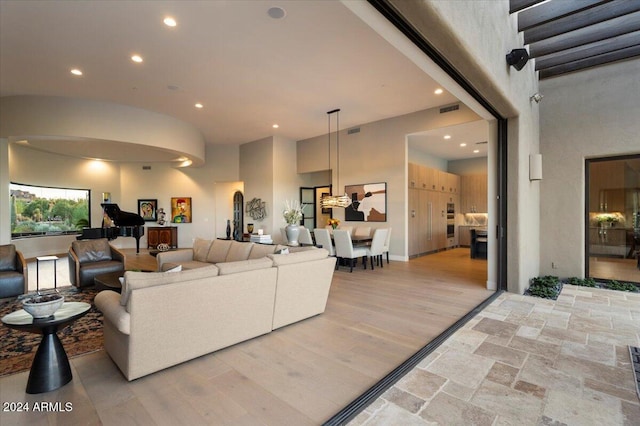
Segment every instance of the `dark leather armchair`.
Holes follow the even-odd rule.
[[[28,271],[27,264],[21,252],[16,250],[15,245],[10,244],[6,245],[0,245],[0,298],[14,297],[28,292]]]
[[[109,244],[107,239],[91,239],[73,241],[68,253],[69,259],[69,276],[71,284],[79,288],[94,285],[94,277],[101,274],[120,271],[124,272],[125,268],[125,255],[117,249]]]

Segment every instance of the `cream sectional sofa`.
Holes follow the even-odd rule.
[[[185,269],[178,272],[159,272],[149,273],[126,271],[121,294],[111,291],[102,291],[95,297],[95,304],[104,314],[104,339],[105,349],[129,381],[246,340],[268,333],[273,330],[324,312],[335,265],[335,258],[329,257],[326,250],[312,247],[301,251],[284,254],[267,253],[263,256],[230,261],[211,263],[189,264],[193,259],[185,261]],[[250,243],[236,243],[247,245],[249,254],[259,245]],[[256,252],[274,250],[270,245],[269,250],[259,246]],[[202,248],[205,244],[201,241],[194,249]]]

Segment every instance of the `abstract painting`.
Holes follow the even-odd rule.
[[[386,189],[386,182],[381,183],[377,183],[354,185],[345,185],[345,193],[352,199],[352,204],[345,208],[345,221],[351,221],[382,222],[387,222],[386,211],[386,202],[387,198]]]

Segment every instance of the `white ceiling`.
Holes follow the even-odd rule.
[[[173,116],[198,127],[208,144],[240,144],[275,135],[296,141],[326,133],[328,109],[341,108],[341,127],[345,128],[458,101],[451,94],[434,95],[438,84],[385,41],[338,1],[14,1],[0,0],[0,96],[21,95],[53,95],[114,102]],[[34,148],[77,153],[78,141],[51,141],[41,137],[33,141]],[[104,158],[123,152],[121,146],[104,141]],[[275,5],[287,11],[283,19],[272,19],[266,11]],[[161,22],[169,14],[179,22],[173,29]],[[83,69],[83,77],[73,77],[69,71],[75,67]],[[145,61],[139,65],[130,60],[132,54],[140,54]],[[140,150],[136,150],[126,158],[135,161]],[[193,108],[197,101],[205,105],[203,109]],[[271,128],[274,123],[280,124],[279,130]]]
[[[439,128],[407,136],[410,148],[429,153],[430,155],[447,160],[456,160],[480,157],[486,157],[488,153],[488,141],[487,139],[489,130],[487,121],[481,120],[443,128]]]

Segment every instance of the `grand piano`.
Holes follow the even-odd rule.
[[[126,237],[134,237],[136,240],[136,253],[139,253],[140,239],[144,234],[144,220],[139,214],[122,211],[117,204],[111,203],[101,203],[104,212],[103,219],[103,226],[99,228],[83,228],[82,233],[76,239],[94,239],[105,238],[112,240],[119,236]],[[104,215],[108,217],[114,226],[110,226]]]

